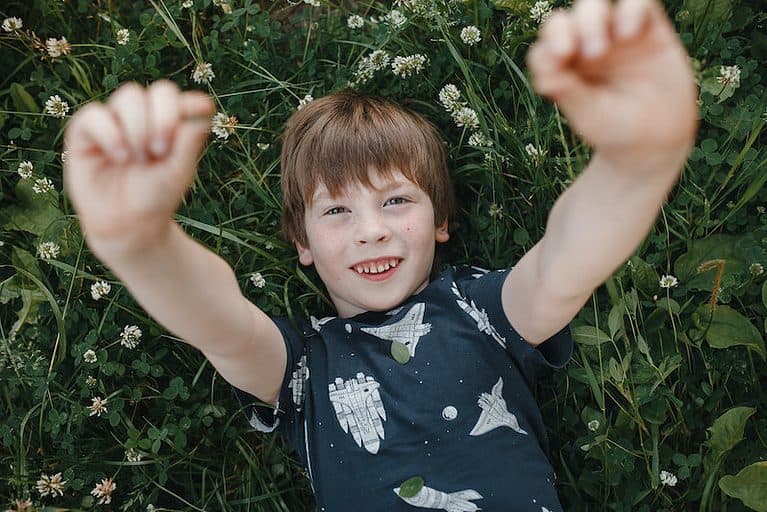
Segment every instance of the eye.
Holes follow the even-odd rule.
[[[330,208],[326,211],[325,211],[324,215],[336,215],[342,213],[347,210],[346,209],[346,208],[342,206],[338,206]]]
[[[401,197],[393,197],[389,199],[384,203],[384,206],[391,204],[397,205],[398,204],[404,204],[408,202],[407,198]]]

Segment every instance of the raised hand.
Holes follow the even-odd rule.
[[[554,10],[542,25],[539,36],[527,55],[527,63],[532,73],[534,89],[557,104],[576,132],[589,144],[601,153],[637,158],[649,151],[684,152],[692,148],[697,128],[697,90],[693,71],[685,49],[658,0],[620,0],[614,5],[608,0],[576,0],[570,10]]]
[[[203,92],[181,92],[175,84],[167,80],[161,80],[145,88],[135,83],[122,84],[109,98],[106,103],[92,102],[81,108],[72,118],[65,132],[65,147],[70,153],[64,167],[64,187],[78,214],[85,236],[92,249],[115,250],[138,250],[166,229],[195,175],[197,160],[209,132],[210,118],[215,109],[212,102]]]

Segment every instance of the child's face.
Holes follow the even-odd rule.
[[[340,317],[350,317],[366,311],[385,311],[398,305],[427,286],[435,251],[435,242],[446,242],[449,237],[446,222],[435,228],[434,208],[427,194],[398,171],[394,171],[390,180],[375,171],[371,171],[370,180],[374,188],[368,188],[360,183],[349,187],[336,197],[331,197],[323,183],[317,186],[311,204],[305,211],[305,223],[308,247],[296,243],[300,262],[305,265],[313,264],[326,287]]]

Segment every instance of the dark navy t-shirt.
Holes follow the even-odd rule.
[[[508,322],[501,305],[501,288],[509,270],[489,272],[473,267],[447,269],[420,292],[392,311],[363,313],[350,318],[314,318],[297,328],[285,319],[274,319],[284,337],[288,362],[276,410],[262,404],[245,408],[250,424],[260,432],[281,431],[304,464],[320,511],[332,512],[445,510],[450,511],[561,511],[554,485],[554,474],[547,457],[548,443],[542,418],[530,388],[543,369],[563,367],[571,356],[573,344],[568,325],[537,348],[527,343]],[[400,488],[404,482],[424,482],[415,495],[400,496]],[[254,404],[258,399],[236,388],[235,393],[242,404]],[[398,360],[393,357],[392,344],[401,344]]]

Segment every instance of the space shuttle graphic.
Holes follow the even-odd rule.
[[[482,411],[476,424],[470,432],[470,435],[475,436],[482,435],[496,428],[506,426],[519,433],[527,435],[527,432],[520,427],[516,416],[508,411],[506,403],[502,396],[502,392],[503,382],[500,376],[498,382],[494,385],[490,394],[486,393],[482,393],[478,400],[478,404]]]
[[[505,337],[501,336],[490,322],[486,311],[477,307],[473,300],[469,303],[458,289],[454,281],[450,289],[458,298],[456,301],[460,308],[470,316],[476,323],[479,330],[491,336],[502,348],[506,349],[506,342]]]
[[[392,489],[402,500],[411,505],[419,508],[440,509],[449,512],[474,512],[482,509],[468,500],[483,499],[483,496],[474,490],[470,489],[451,493],[447,493],[425,486],[423,486],[415,496],[408,498],[399,495],[399,487]]]
[[[431,323],[423,323],[423,319],[425,311],[425,303],[415,303],[401,319],[396,322],[378,327],[373,327],[361,328],[362,331],[388,341],[396,341],[404,344],[409,350],[411,358],[415,356],[415,352],[418,342],[422,336],[429,333],[431,329]]]
[[[376,454],[380,446],[380,440],[384,439],[384,426],[382,420],[386,421],[386,413],[378,389],[381,385],[371,377],[359,372],[356,377],[345,381],[340,377],[335,379],[334,383],[329,384],[329,398],[333,405],[339,425],[347,433],[351,434],[357,445],[365,448],[370,454]]]

